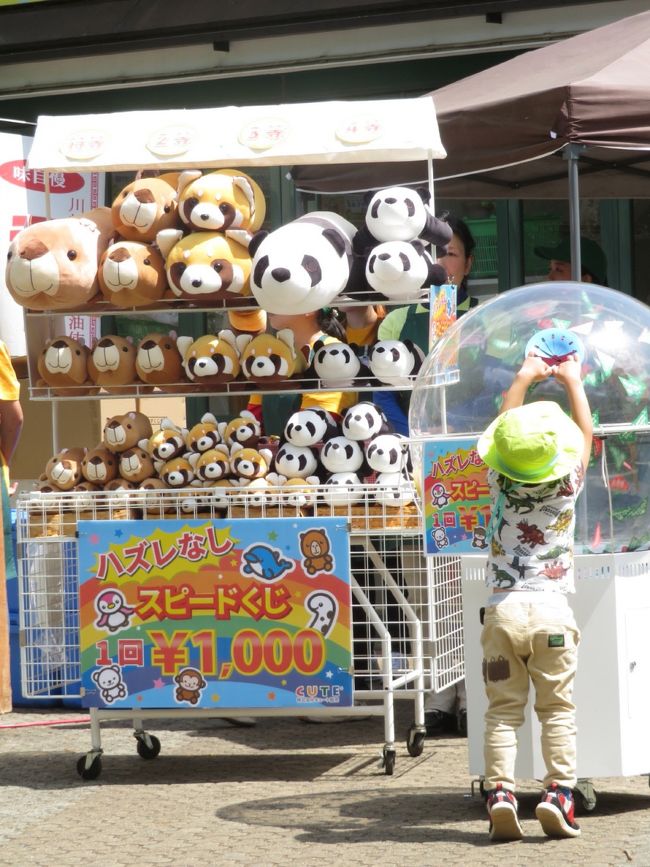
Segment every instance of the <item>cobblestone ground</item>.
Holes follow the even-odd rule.
[[[393,776],[386,776],[379,765],[384,738],[382,718],[312,725],[293,718],[259,719],[253,728],[232,727],[219,720],[155,720],[147,728],[162,740],[161,756],[150,762],[138,757],[129,724],[123,721],[102,723],[103,771],[96,781],[83,781],[75,771],[76,760],[91,747],[87,717],[68,710],[18,712],[0,717],[0,865],[63,867],[84,863],[105,867],[116,865],[289,865],[373,865],[546,865],[631,865],[650,867],[650,790],[647,777],[595,780],[598,797],[595,811],[580,815],[583,836],[574,840],[553,841],[544,836],[533,815],[539,787],[533,780],[521,784],[520,801],[525,840],[516,843],[490,844],[482,798],[471,796],[465,740],[454,738],[427,741],[421,757],[409,757],[404,741],[411,705],[401,702],[397,709],[397,759]],[[74,718],[75,724],[19,726]]]

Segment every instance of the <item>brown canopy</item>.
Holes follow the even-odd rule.
[[[436,192],[447,197],[506,197],[567,198],[567,170],[561,154],[570,144],[586,147],[580,158],[580,194],[597,197],[629,197],[650,196],[650,10],[519,56],[431,93],[448,159],[435,163]],[[292,173],[298,189],[327,192],[378,188],[402,183],[427,182],[427,162],[393,164],[299,166]]]

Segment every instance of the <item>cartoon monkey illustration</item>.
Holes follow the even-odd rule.
[[[300,534],[300,546],[303,557],[303,563],[306,573],[311,576],[319,572],[331,572],[333,569],[333,559],[330,553],[330,541],[324,530],[309,530],[308,532]]]
[[[195,706],[200,701],[201,695],[201,691],[207,685],[200,671],[194,668],[185,668],[178,673],[174,679],[178,685],[176,689],[176,700],[180,702],[187,702]]]

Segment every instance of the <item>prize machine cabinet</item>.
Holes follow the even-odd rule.
[[[24,495],[18,507],[18,541],[21,590],[21,659],[23,678],[29,698],[61,696],[89,707],[91,719],[91,750],[76,763],[79,775],[90,780],[102,773],[101,720],[132,718],[138,753],[148,759],[157,757],[161,742],[145,731],[144,720],[174,716],[323,716],[383,716],[385,741],[379,766],[392,775],[396,758],[393,699],[406,698],[415,703],[415,721],[405,738],[408,754],[421,755],[425,735],[423,700],[425,677],[422,644],[428,614],[426,565],[421,555],[420,502],[411,480],[404,480],[393,503],[381,504],[374,485],[353,485],[336,497],[315,485],[302,497],[270,488],[268,500],[243,489],[222,501],[197,497],[197,489],[167,490],[150,496],[142,492]],[[290,700],[282,682],[265,692],[283,696],[283,701],[261,700],[244,690],[224,702],[234,680],[222,665],[205,694],[224,694],[217,700],[178,707],[170,677],[152,676],[159,693],[150,697],[142,685],[127,683],[128,663],[119,672],[120,683],[97,699],[97,665],[109,670],[119,660],[114,641],[129,638],[126,622],[115,635],[97,635],[93,606],[99,602],[87,580],[97,561],[86,553],[116,521],[122,521],[126,533],[139,537],[191,521],[222,524],[252,518],[241,531],[245,535],[273,523],[275,535],[285,544],[303,519],[318,527],[329,525],[345,537],[336,562],[347,564],[346,617],[333,622],[341,637],[338,673],[346,679],[346,701],[338,706],[326,702]],[[339,161],[348,163],[379,160],[428,160],[432,191],[432,158],[444,156],[430,99],[383,100],[379,101],[152,112],[39,119],[29,164],[44,171],[117,171],[239,168]],[[32,399],[50,400],[55,408],[60,397],[36,384],[36,360],[46,337],[54,337],[62,317],[26,311]],[[171,305],[174,311],[195,313],[257,308],[252,297],[239,303]],[[144,313],[100,303],[99,307],[58,312],[125,317]],[[239,381],[219,390],[201,390],[202,395],[241,395],[260,391],[259,384]],[[312,391],[322,386],[312,380],[282,383],[282,393]],[[213,619],[205,628],[221,640],[227,629]],[[136,385],[123,393],[134,398],[150,394]],[[164,392],[187,397],[186,382]],[[267,651],[278,656],[282,651],[280,639]],[[161,302],[145,309],[167,311],[170,307]],[[267,123],[273,125],[273,137],[261,136]],[[196,639],[197,619],[186,625]],[[128,142],[115,131],[130,128]],[[219,145],[207,131],[220,130]],[[361,391],[353,386],[323,390]],[[135,630],[148,626],[132,618]],[[307,594],[316,580],[307,576]],[[134,603],[121,594],[129,611]]]
[[[498,413],[501,397],[530,348],[550,359],[575,349],[582,360],[583,381],[594,419],[594,442],[584,488],[578,500],[575,539],[575,594],[569,597],[581,634],[574,698],[577,710],[578,793],[586,809],[594,809],[597,798],[590,778],[640,775],[650,772],[650,526],[648,506],[650,495],[650,309],[621,292],[589,284],[551,282],[513,289],[477,307],[456,322],[428,356],[416,383],[410,409],[411,436],[423,443],[449,444],[459,440],[474,442]],[[462,590],[463,631],[458,633],[457,654],[464,653],[468,706],[469,772],[483,778],[483,719],[487,704],[482,677],[479,610],[489,595],[485,586],[486,555],[472,546],[472,533],[455,547]],[[545,772],[539,741],[540,732],[531,694],[524,724],[518,735],[516,774],[521,779],[542,779]],[[556,400],[568,412],[565,390],[552,378],[533,386],[527,399]],[[476,513],[481,538],[489,518],[489,508]],[[432,556],[434,560],[453,553],[451,544]]]

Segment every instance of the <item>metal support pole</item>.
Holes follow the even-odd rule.
[[[580,239],[581,235],[580,222],[579,170],[579,158],[585,149],[584,145],[569,144],[562,154],[568,162],[570,228],[571,270],[572,279],[580,282],[582,275],[581,250]]]

